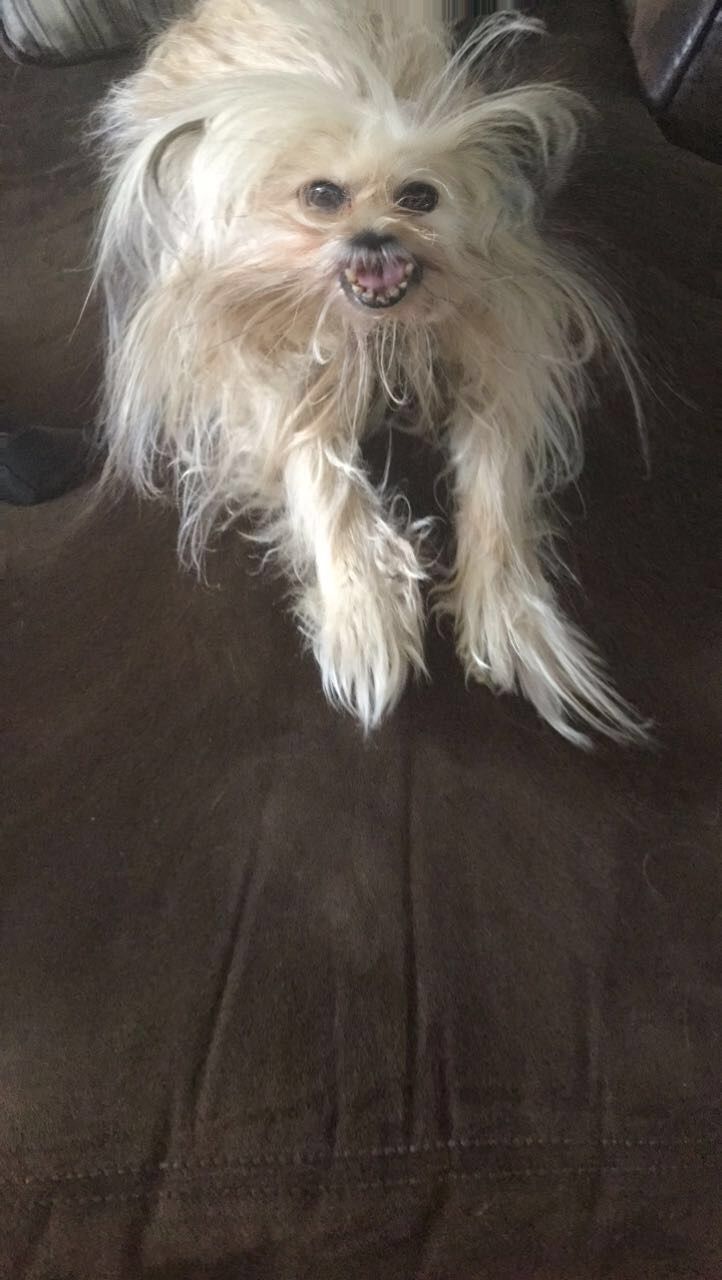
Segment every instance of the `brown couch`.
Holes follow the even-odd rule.
[[[636,56],[641,83],[650,106],[662,123],[668,136],[682,145],[718,160],[722,158],[722,3],[718,0],[632,0],[629,24],[631,44]]]
[[[722,169],[667,142],[643,104],[621,22],[605,0],[540,3],[553,31],[537,73],[560,75],[591,93],[600,109],[584,158],[553,216],[594,253],[633,307],[646,374],[652,472],[645,474],[628,406],[609,373],[598,371],[598,402],[586,421],[589,462],[580,490],[567,496],[567,556],[584,589],[568,584],[568,604],[608,655],[620,688],[657,721],[657,747],[639,752],[602,744],[586,755],[554,736],[522,701],[464,687],[448,635],[430,636],[431,685],[410,689],[395,716],[369,742],[325,704],[273,580],[255,573],[252,554],[236,533],[224,539],[203,587],[175,567],[173,513],[131,502],[93,511],[83,488],[45,505],[3,511],[5,740],[0,868],[0,1275],[14,1280],[715,1280],[722,1275],[722,882],[719,537]],[[79,141],[86,112],[122,63],[53,70],[1,65],[4,106],[0,379],[12,420],[71,425],[90,417],[97,380],[97,313],[93,304],[75,325],[88,280],[85,262],[94,198],[93,169]],[[400,476],[428,507],[430,463],[399,448]]]

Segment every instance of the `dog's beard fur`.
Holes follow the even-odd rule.
[[[448,452],[456,515],[456,559],[452,574],[437,589],[437,607],[454,619],[459,653],[468,674],[500,690],[522,689],[546,720],[573,742],[587,743],[578,721],[620,740],[643,735],[638,718],[611,687],[589,642],[562,614],[549,579],[549,496],[582,465],[579,420],[589,362],[601,346],[615,356],[636,404],[635,367],[620,314],[569,253],[549,244],[540,230],[540,201],[563,178],[576,145],[582,101],[565,89],[541,84],[485,91],[483,62],[538,25],[514,16],[486,22],[454,53],[444,24],[382,16],[357,0],[205,0],[191,18],[179,21],[158,41],[143,69],[114,91],[105,108],[103,131],[111,185],[99,239],[99,272],[108,299],[105,483],[128,477],[147,493],[170,487],[180,504],[180,553],[198,567],[213,531],[251,511],[261,536],[281,555],[295,585],[296,612],[319,662],[326,694],[371,728],[400,696],[409,668],[423,672],[424,523],[404,521],[383,487],[373,487],[360,458],[360,443],[383,404],[412,406],[418,428],[439,433]],[[427,211],[399,208],[399,190],[410,182],[432,184],[439,203]],[[324,179],[346,193],[342,208],[321,209],[308,204],[308,185]],[[351,292],[350,279],[381,279],[388,306],[372,309]],[[369,231],[392,239],[376,250],[354,248],[352,238]],[[396,302],[383,284],[403,274],[408,292]]]

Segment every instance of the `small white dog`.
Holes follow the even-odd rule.
[[[100,236],[98,270],[106,291],[109,321],[105,423],[108,446],[106,478],[129,477],[146,493],[171,488],[181,508],[180,553],[199,565],[212,531],[248,511],[259,517],[259,535],[279,551],[296,587],[296,614],[318,660],[326,693],[370,728],[397,701],[410,669],[423,672],[424,521],[405,524],[384,488],[374,487],[362,463],[361,441],[386,408],[406,406],[419,430],[437,433],[447,450],[455,500],[456,551],[453,573],[438,589],[439,606],[454,619],[459,654],[468,675],[502,691],[520,688],[547,721],[573,742],[586,743],[574,720],[621,739],[644,733],[635,714],[612,689],[590,643],[562,613],[542,566],[550,564],[548,496],[579,470],[582,451],[578,419],[590,359],[601,346],[616,357],[635,401],[633,360],[619,314],[568,253],[542,234],[539,198],[562,179],[577,142],[581,101],[569,91],[546,83],[484,90],[484,63],[537,24],[513,15],[484,22],[458,50],[442,20],[383,14],[371,0],[205,0],[158,39],[144,66],[113,92],[105,109],[104,135],[111,185]]]

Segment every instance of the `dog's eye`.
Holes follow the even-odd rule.
[[[303,190],[303,199],[308,206],[324,211],[333,212],[343,207],[348,201],[348,192],[342,187],[333,182],[321,179],[308,184]]]
[[[439,197],[437,189],[433,185],[423,182],[411,182],[404,186],[396,193],[395,200],[396,205],[403,210],[416,213],[429,213],[437,207]]]

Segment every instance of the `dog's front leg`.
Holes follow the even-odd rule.
[[[409,668],[423,671],[422,608],[420,585],[424,575],[414,544],[395,524],[363,470],[358,452],[343,441],[306,440],[293,443],[285,467],[286,516],[283,533],[287,558],[300,587],[297,603],[298,618],[318,661],[325,690],[331,701],[351,711],[366,729],[373,727],[400,696]]]
[[[442,597],[442,608],[454,616],[458,651],[468,675],[502,692],[520,688],[542,717],[571,741],[585,746],[588,740],[572,724],[577,719],[616,739],[644,736],[636,715],[607,681],[602,664],[586,636],[563,614],[552,586],[542,571],[541,549],[549,534],[533,491],[520,427],[497,407],[487,411],[468,404],[458,408],[448,434],[456,503],[456,563],[448,590]]]

